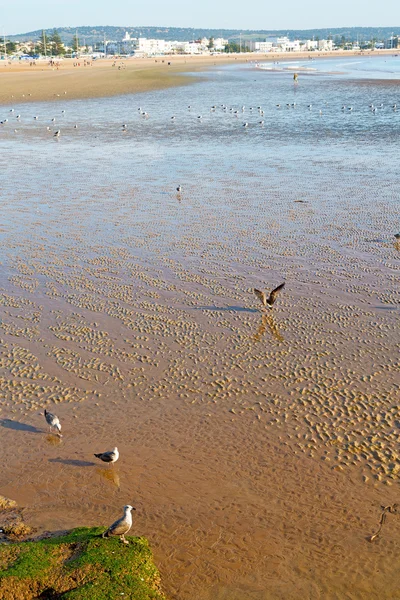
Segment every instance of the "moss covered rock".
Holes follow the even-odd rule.
[[[129,537],[129,545],[122,544],[118,538],[102,539],[103,528],[78,528],[62,536],[10,544],[0,544],[0,600],[60,599],[71,600],[114,600],[119,597],[134,600],[166,600],[160,589],[160,575],[152,561],[152,555],[146,538]]]

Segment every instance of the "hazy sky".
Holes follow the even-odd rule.
[[[153,26],[168,26],[239,29],[297,29],[363,26],[388,26],[400,30],[400,0],[384,0],[380,2],[368,2],[368,0],[336,0],[323,2],[319,0],[289,0],[279,1],[253,0],[247,3],[242,0],[202,0],[198,2],[187,0],[154,0],[146,2],[135,2],[98,0],[0,0],[0,36],[4,31],[9,35],[43,28],[86,25]]]

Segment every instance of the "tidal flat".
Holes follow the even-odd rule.
[[[131,534],[148,538],[168,598],[180,600],[371,599],[395,598],[398,588],[400,521],[390,514],[380,537],[372,544],[367,539],[377,528],[381,507],[399,501],[399,300],[400,244],[398,144],[400,130],[399,87],[370,74],[384,63],[374,63],[364,74],[343,73],[343,64],[331,65],[334,73],[301,74],[295,86],[292,71],[263,72],[248,65],[217,68],[197,77],[193,85],[118,97],[14,104],[1,106],[0,150],[2,155],[0,287],[0,434],[3,458],[0,492],[24,507],[24,520],[40,531],[105,526],[125,503],[137,507]],[[263,310],[252,288],[271,290],[285,280],[286,284],[272,311]],[[46,408],[57,414],[63,425],[63,439],[49,434],[42,412]],[[92,454],[118,445],[120,460],[112,467],[97,464]],[[389,67],[395,71],[400,64],[393,59]]]

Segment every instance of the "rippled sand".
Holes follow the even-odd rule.
[[[43,127],[55,109],[39,104],[30,111],[41,111],[38,126],[27,117],[17,136],[1,129],[0,145],[8,154],[1,223],[0,367],[3,467],[0,477],[1,493],[25,505],[24,519],[42,530],[109,523],[117,508],[130,501],[136,508],[133,532],[150,538],[169,598],[219,600],[322,598],[396,598],[400,558],[398,517],[389,515],[380,539],[371,545],[366,538],[377,529],[381,506],[399,501],[398,329],[399,275],[398,167],[393,152],[399,127],[398,114],[384,110],[371,122],[366,96],[351,83],[304,83],[296,91],[283,75],[271,77],[227,70],[196,86],[135,98],[68,104],[60,141],[47,138]],[[251,117],[248,131],[220,109],[210,114],[211,104],[265,105],[265,128],[256,127],[258,116]],[[272,312],[262,313],[251,288],[270,289],[285,279],[287,285]],[[55,411],[63,425],[63,440],[48,435],[42,413],[44,406]],[[121,458],[113,468],[98,464],[92,454],[118,445]],[[388,90],[380,83],[369,88],[374,102],[379,95],[392,103]],[[351,117],[343,116],[339,107],[350,98],[357,108]],[[276,111],[274,103],[295,100],[296,111]],[[309,101],[323,108],[323,117],[306,109]],[[139,117],[136,104],[149,111],[149,120]],[[128,132],[120,131],[120,122],[128,122]],[[170,124],[170,115],[177,115],[177,126]]]

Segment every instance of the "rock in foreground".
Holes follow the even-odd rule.
[[[0,544],[0,600],[27,600],[39,598],[54,599],[114,600],[119,597],[131,600],[166,600],[160,589],[160,575],[152,561],[152,555],[146,539],[131,537],[129,546],[122,544],[119,539],[104,539],[100,537],[105,528],[78,528],[62,536],[11,544]]]

